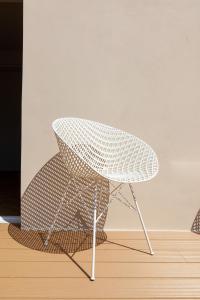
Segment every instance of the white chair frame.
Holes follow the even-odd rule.
[[[92,261],[91,280],[94,281],[95,279],[95,265],[96,243],[96,226],[103,214],[108,208],[113,198],[120,200],[121,202],[129,208],[137,212],[143,229],[147,244],[148,244],[149,252],[152,256],[154,254],[143,219],[139,206],[134,193],[133,187],[133,183],[136,182],[149,180],[157,174],[158,170],[158,163],[156,155],[150,147],[142,141],[136,137],[137,143],[141,143],[137,151],[143,151],[142,162],[144,164],[141,164],[141,158],[137,152],[135,156],[134,167],[139,165],[142,169],[137,168],[136,176],[134,179],[134,168],[131,174],[128,174],[127,178],[125,178],[124,173],[126,174],[126,170],[123,170],[123,174],[121,179],[116,180],[114,171],[110,176],[104,169],[102,173],[89,162],[84,160],[85,158],[80,155],[73,150],[78,156],[78,159],[77,164],[81,165],[83,160],[84,164],[88,167],[89,165],[88,173],[93,176],[94,180],[92,182],[94,185],[94,202],[93,219],[92,252]],[[97,181],[103,179],[101,178],[105,178],[119,183],[116,187],[110,182],[113,188],[109,195],[110,199],[109,199],[108,203],[101,213],[97,217],[97,210],[96,206],[97,196]],[[62,145],[58,145],[62,154],[64,144],[71,148],[71,147],[65,139],[66,136],[65,129],[62,122],[72,125],[77,122],[82,122],[82,124],[89,122],[98,126],[106,126],[108,129],[113,127],[111,127],[103,124],[81,119],[69,118],[55,120],[53,124],[53,128],[55,132],[58,137],[58,143],[61,141]],[[58,217],[61,210],[65,204],[65,198],[69,187],[72,181],[75,183],[75,177],[81,172],[78,166],[76,170],[69,170],[70,174],[70,180],[69,180],[56,212],[53,222],[50,227],[44,244],[47,246],[55,225]],[[128,184],[132,195],[133,200],[133,204],[122,194],[120,190],[124,184]],[[82,193],[82,191],[77,191],[77,195]],[[62,126],[62,133],[61,135],[59,131]],[[68,159],[64,159],[65,165]],[[56,127],[58,122],[60,126]],[[148,155],[145,153],[148,149]],[[64,131],[64,138],[62,137]],[[66,153],[62,155],[65,157]],[[126,135],[130,138],[129,134]],[[148,166],[149,170],[146,170]],[[140,170],[141,174],[138,174]],[[69,124],[67,123],[69,119]],[[67,157],[69,160],[69,155]],[[112,174],[114,176],[112,179]],[[119,167],[116,169],[119,170]],[[96,171],[93,173],[91,172]],[[83,203],[84,205],[84,198]]]

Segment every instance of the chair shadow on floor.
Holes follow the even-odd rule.
[[[21,225],[10,224],[8,230],[11,237],[21,244],[32,249],[52,253],[64,253],[68,255],[80,251],[86,250],[92,247],[92,239],[94,194],[95,186],[93,178],[89,177],[79,178],[81,177],[74,178],[65,194],[66,187],[70,179],[68,171],[59,152],[54,156],[42,167],[29,184],[21,199]],[[102,178],[102,180],[97,182],[97,215],[104,211],[101,218],[97,224],[97,237],[96,241],[97,245],[102,244],[107,238],[106,234],[103,230],[107,214],[106,206],[109,200],[109,184],[108,180]],[[65,195],[65,200],[56,220],[53,232],[49,241],[49,245],[45,248],[44,243],[48,231],[53,222],[61,199]],[[75,161],[70,162],[75,164]]]
[[[19,224],[10,224],[8,228],[8,232],[13,239],[24,246],[34,250],[36,250],[56,254],[65,254],[83,273],[85,275],[90,279],[90,274],[87,273],[76,260],[74,256],[77,252],[86,250],[92,248],[92,231],[63,231],[65,230],[53,232],[50,240],[48,246],[44,246],[44,240],[47,233],[43,231],[27,230],[23,230]],[[103,231],[97,231],[96,242],[97,246],[103,243],[107,240],[107,234]]]
[[[192,232],[200,234],[200,208],[199,211],[197,213],[193,223],[191,229]]]
[[[16,241],[22,245],[28,248],[39,251],[57,254],[68,254],[72,253],[73,255],[77,252],[87,250],[92,248],[92,231],[66,231],[62,230],[58,231],[52,233],[51,238],[48,244],[48,246],[44,246],[44,240],[47,232],[42,231],[28,230],[24,230],[20,228],[20,224],[10,224],[8,228],[9,235]],[[96,242],[97,246],[101,244],[107,240],[107,234],[103,231],[97,231]]]
[[[66,193],[64,205],[59,213],[55,226],[48,244],[48,246],[44,246],[44,241],[47,235],[48,230],[53,222],[61,199],[66,189],[67,183],[69,182],[70,176],[63,162],[61,154],[57,153],[42,167],[32,180],[23,195],[21,201],[21,226],[16,224],[10,224],[8,230],[11,237],[22,245],[31,249],[51,253],[58,253],[66,254],[81,271],[88,277],[91,277],[82,268],[74,258],[74,254],[79,251],[83,251],[92,248],[93,209],[94,202],[93,198],[95,186],[92,179],[85,177],[83,178],[77,177]],[[116,243],[107,240],[107,235],[103,230],[107,214],[107,209],[105,209],[109,200],[109,180],[103,179],[97,183],[97,216],[103,211],[102,217],[97,224],[96,246],[98,246],[106,241],[110,244],[114,244],[120,246],[143,253],[147,252]],[[76,192],[82,190],[81,194]]]

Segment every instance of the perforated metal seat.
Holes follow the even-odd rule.
[[[77,156],[96,172],[110,180],[126,183],[146,181],[151,179],[158,173],[158,161],[155,153],[149,145],[133,135],[107,125],[92,121],[75,118],[62,118],[54,121],[52,125],[54,131],[61,141],[59,142],[61,154],[63,151],[63,146],[62,142],[68,146]],[[77,170],[70,170],[74,173]]]

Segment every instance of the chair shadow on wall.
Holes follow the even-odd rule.
[[[193,223],[191,229],[192,232],[200,234],[200,208],[199,211],[197,213]]]
[[[64,164],[60,153],[57,153],[42,167],[32,180],[23,195],[21,201],[21,226],[16,224],[10,224],[8,230],[11,237],[21,244],[32,249],[52,253],[64,253],[82,270],[85,275],[89,276],[74,259],[75,252],[86,250],[92,248],[93,209],[94,181],[90,178],[83,178],[77,177],[68,190],[65,197],[65,204],[59,214],[49,242],[48,246],[44,246],[44,241],[47,235],[47,231],[53,222],[56,212],[69,180],[70,176]],[[97,213],[102,212],[109,200],[109,181],[103,179],[97,183],[98,188],[97,199]],[[97,229],[96,244],[100,246],[107,238],[106,234],[103,230],[106,219],[107,211],[106,209],[101,218],[97,224]],[[81,187],[82,193],[76,193]]]

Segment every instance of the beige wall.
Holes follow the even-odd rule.
[[[200,204],[200,138],[199,134],[200,120],[200,1],[190,0],[87,0],[24,0],[24,61],[23,84],[22,163],[22,193],[43,164],[57,152],[57,144],[51,129],[51,122],[56,118],[63,116],[76,116],[104,122],[131,132],[148,142],[157,152],[160,163],[160,173],[155,179],[147,183],[135,184],[135,190],[148,227],[152,229],[190,229]],[[107,228],[117,229],[138,228],[137,217],[116,202],[110,209],[106,225]]]

